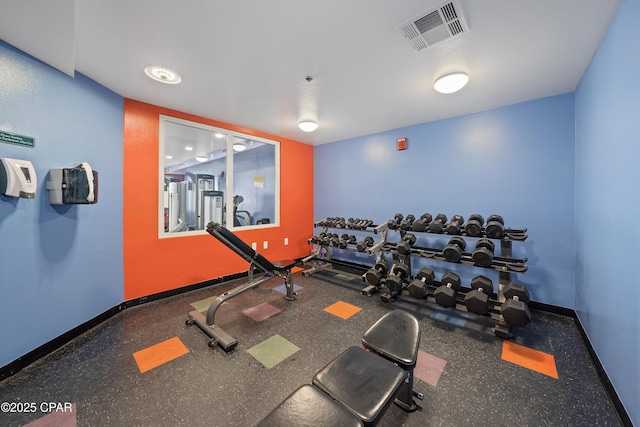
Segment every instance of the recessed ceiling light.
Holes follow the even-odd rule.
[[[169,155],[165,156],[166,159],[173,159],[173,156]]]
[[[193,147],[189,146],[185,146],[185,150],[188,151],[192,151],[193,149]]]
[[[169,69],[163,67],[153,66],[149,66],[144,69],[146,75],[151,78],[155,80],[163,83],[172,84],[177,84],[181,82],[181,78],[178,73]]]
[[[314,121],[309,120],[299,121],[298,125],[300,129],[306,132],[311,132],[315,131],[318,127],[318,123]]]
[[[199,162],[204,162],[208,160],[208,157],[204,156],[196,156],[195,159],[196,160]]]
[[[216,132],[215,134],[214,132],[214,136],[219,139],[224,138],[225,136],[225,134]]]
[[[434,84],[434,89],[439,92],[444,94],[448,94],[456,92],[462,89],[466,85],[469,80],[469,76],[465,73],[461,72],[455,72],[439,77]]]

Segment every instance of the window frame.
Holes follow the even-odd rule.
[[[267,224],[257,224],[234,227],[233,209],[226,209],[225,216],[225,227],[233,231],[262,229],[280,227],[280,151],[281,145],[280,141],[265,138],[203,123],[160,114],[159,119],[158,172],[157,182],[158,186],[158,199],[157,203],[158,211],[157,223],[158,227],[158,235],[159,239],[197,236],[207,234],[206,230],[189,230],[182,232],[166,232],[164,226],[164,194],[165,164],[165,142],[166,132],[165,127],[168,122],[197,128],[215,133],[222,133],[226,135],[226,168],[225,172],[226,188],[222,189],[224,193],[224,206],[233,206],[234,188],[234,152],[233,147],[234,137],[256,141],[274,146],[274,222]]]

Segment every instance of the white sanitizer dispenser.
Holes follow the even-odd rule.
[[[49,190],[49,198],[50,204],[56,205],[71,204],[93,204],[97,203],[98,197],[98,175],[97,171],[92,170],[88,163],[84,162],[70,166],[69,168],[58,168],[49,170],[49,177],[46,183],[46,189]]]
[[[7,158],[0,158],[0,194],[7,196],[34,199],[37,186],[37,179],[35,171],[31,162],[26,160]]]

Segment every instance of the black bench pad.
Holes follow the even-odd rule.
[[[406,379],[406,372],[401,368],[378,356],[359,347],[353,346],[344,351],[317,373],[313,379],[313,384],[343,405],[359,418],[367,425],[375,425],[393,401],[395,396]]]
[[[263,419],[259,422],[258,427],[284,427],[288,426],[303,427],[362,427],[363,423],[354,415],[319,389],[311,385],[303,385],[296,390]]]
[[[396,363],[405,370],[413,369],[416,365],[420,339],[420,329],[418,320],[411,314],[401,310],[395,310],[385,314],[373,325],[365,332],[362,338],[362,342],[363,346],[377,353],[382,357]]]

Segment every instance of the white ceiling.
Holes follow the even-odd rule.
[[[311,144],[321,144],[574,91],[617,10],[620,0],[455,0],[470,27],[467,33],[416,53],[397,27],[411,18],[443,3],[438,0],[325,0],[321,1],[289,0],[268,1],[260,0],[57,0],[52,8],[49,0],[0,0],[3,22],[0,28],[0,38],[69,74],[74,69],[122,96]],[[432,90],[437,76],[460,69],[470,75],[470,83],[457,94],[443,95]],[[159,65],[179,71],[183,80],[180,85],[167,85],[150,80],[142,70],[149,65]],[[303,110],[317,115],[319,130],[306,134],[296,127]],[[74,31],[74,44],[69,39],[70,26]],[[314,77],[311,83],[304,81],[307,75]]]

